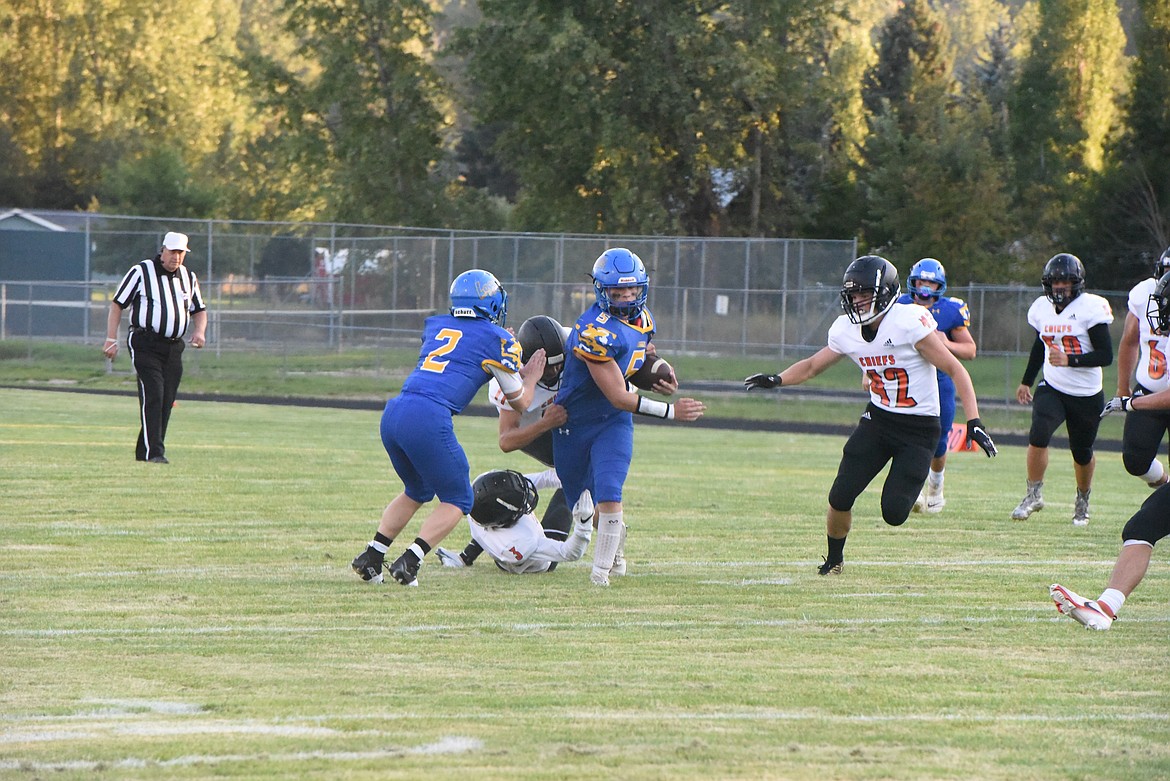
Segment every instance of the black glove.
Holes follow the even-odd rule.
[[[968,419],[966,426],[966,439],[969,441],[974,441],[986,454],[989,458],[997,455],[998,451],[996,446],[991,437],[983,426],[982,421],[978,418]]]
[[[1103,418],[1107,415],[1113,412],[1128,412],[1131,407],[1132,402],[1132,398],[1128,396],[1116,396],[1109,400],[1104,407],[1099,417]]]
[[[755,388],[771,389],[782,385],[782,380],[779,374],[765,374],[762,373],[749,376],[744,381],[745,389],[749,391]]]

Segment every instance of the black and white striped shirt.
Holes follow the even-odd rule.
[[[121,282],[112,300],[123,308],[132,307],[130,322],[131,327],[141,328],[167,338],[181,338],[188,328],[191,314],[205,309],[195,274],[181,264],[174,273],[166,272],[158,258],[142,260],[130,269]]]

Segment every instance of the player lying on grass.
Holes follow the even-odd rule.
[[[540,473],[524,474],[509,470],[491,471],[477,477],[473,484],[474,502],[467,520],[473,543],[492,558],[500,569],[513,574],[552,572],[558,563],[576,561],[582,557],[591,539],[593,524],[594,506],[589,491],[583,491],[572,511],[572,518],[565,517],[565,528],[550,528],[538,522],[533,512],[539,499],[538,489],[559,489],[561,484],[553,468]],[[435,551],[445,566],[459,568],[470,566],[470,562],[460,554],[440,547]]]

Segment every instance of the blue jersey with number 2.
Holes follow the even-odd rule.
[[[507,331],[485,320],[439,315],[426,319],[418,364],[403,384],[402,394],[389,400],[383,413],[380,429],[383,444],[408,497],[422,504],[437,496],[441,502],[457,506],[465,513],[470,510],[473,499],[467,458],[454,433],[452,415],[462,411],[491,377],[490,367],[500,367],[509,372],[519,372],[522,348]]]
[[[441,403],[454,413],[461,412],[471,401],[481,387],[491,379],[490,366],[500,367],[510,372],[519,372],[521,360],[521,346],[505,329],[482,319],[458,318],[448,315],[438,315],[426,319],[418,364],[403,385],[402,392],[422,395]]]

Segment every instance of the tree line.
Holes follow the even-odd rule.
[[[672,235],[852,237],[906,266],[924,255],[941,259],[956,282],[1035,282],[1041,262],[1057,251],[1073,251],[1087,263],[1095,288],[1123,288],[1170,243],[1170,2],[1152,0],[446,0],[0,0],[0,205],[178,217],[362,223],[499,230]]]

